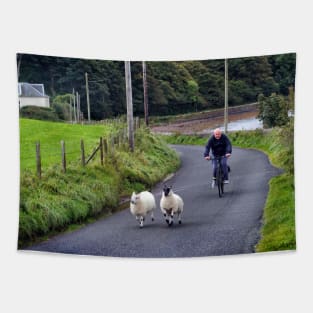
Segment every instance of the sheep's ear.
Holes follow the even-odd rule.
[[[133,190],[132,196],[135,196],[136,195],[134,191]]]

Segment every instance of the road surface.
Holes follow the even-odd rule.
[[[27,248],[26,250],[42,251],[73,254],[123,257],[163,258],[164,257],[192,257],[226,255],[253,253],[260,236],[260,231],[263,211],[269,188],[268,183],[272,177],[279,174],[280,170],[271,166],[266,155],[261,152],[254,150],[233,148],[233,154],[228,162],[231,168],[230,179],[230,184],[225,186],[225,195],[219,199],[217,189],[211,189],[211,163],[204,160],[203,155],[204,148],[199,146],[190,146],[177,145],[173,146],[178,152],[182,160],[182,168],[166,182],[173,185],[174,192],[178,193],[183,199],[185,203],[181,226],[175,220],[172,227],[167,226],[159,208],[162,187],[162,183],[158,184],[152,191],[156,198],[157,204],[154,223],[147,217],[144,228],[140,229],[137,222],[128,209],[119,212],[107,218],[102,219],[85,227],[70,233],[61,234],[41,243]]]

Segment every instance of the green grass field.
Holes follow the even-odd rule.
[[[20,166],[21,170],[28,169],[35,170],[36,166],[36,142],[40,141],[41,154],[42,168],[57,164],[61,164],[61,140],[65,140],[67,162],[79,162],[81,155],[80,140],[84,139],[85,151],[86,155],[90,155],[92,151],[99,143],[99,138],[102,136],[106,136],[115,129],[112,124],[94,125],[83,125],[41,121],[29,119],[20,119]]]

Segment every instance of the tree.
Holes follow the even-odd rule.
[[[288,89],[289,89],[288,101],[289,103],[288,102],[289,106],[289,110],[293,111],[293,113],[295,109],[294,100],[294,89],[291,85]]]
[[[196,81],[192,80],[188,80],[187,83],[187,95],[188,101],[194,105],[195,109],[196,112],[197,110],[197,106],[199,91],[199,87]]]
[[[66,94],[62,95],[59,95],[52,99],[52,107],[60,120],[65,120],[70,121],[72,112],[70,106],[70,98],[73,96],[70,94]]]
[[[86,90],[85,73],[88,72],[89,96],[91,105],[90,116],[94,121],[126,114],[126,109],[124,71],[124,61],[94,60],[25,54],[17,54],[17,65],[19,73],[19,82],[38,83],[44,84],[47,95],[51,97],[68,93],[72,93],[73,89],[81,95],[81,110],[84,116],[88,115],[86,96]],[[195,110],[195,103],[198,110],[204,110],[224,107],[224,59],[219,60],[185,61],[151,61],[147,62],[148,69],[147,80],[149,87],[148,99],[149,105],[149,114],[154,115],[165,115],[191,112]],[[229,105],[238,105],[256,101],[259,94],[269,97],[272,93],[281,94],[287,96],[289,87],[294,87],[295,73],[295,54],[284,54],[279,55],[228,59],[229,85]],[[142,62],[132,62],[132,85],[134,114],[144,116],[143,95],[143,83]]]
[[[273,93],[270,97],[266,97],[261,93],[258,98],[259,106],[259,116],[258,114],[259,119],[263,121],[263,125],[265,128],[269,128],[277,126],[282,126],[287,124],[289,120],[288,115],[288,103],[283,96]]]
[[[230,80],[229,83],[229,105],[238,105],[242,104],[246,102],[254,102],[255,100],[255,92],[251,88],[245,81],[241,80]]]
[[[274,55],[268,57],[269,63],[271,64],[273,73],[273,77],[279,87],[279,93],[284,95],[288,95],[289,87],[295,87],[296,60],[296,53],[290,53],[288,54]]]
[[[207,71],[199,76],[199,91],[201,95],[205,100],[206,102],[206,108],[213,108],[222,107],[224,104],[224,71],[222,75],[220,75]],[[224,70],[224,63],[223,65],[223,72]]]

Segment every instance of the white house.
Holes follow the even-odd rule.
[[[19,108],[26,106],[50,107],[49,98],[49,96],[45,95],[44,86],[43,84],[36,84],[24,83],[22,82],[18,84]]]

